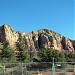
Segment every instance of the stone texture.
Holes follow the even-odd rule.
[[[71,40],[67,38],[66,38],[63,36],[53,31],[45,29],[37,30],[39,31],[32,31],[32,32],[28,34],[21,32],[17,32],[12,29],[9,25],[2,25],[4,26],[0,27],[0,41],[1,43],[5,41],[8,41],[10,46],[11,47],[15,49],[16,47],[16,43],[21,35],[24,39],[26,48],[30,50],[43,49],[48,48],[52,48],[57,50],[61,50],[59,51],[64,50],[74,51],[75,49],[75,40]]]

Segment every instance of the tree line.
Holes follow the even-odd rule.
[[[25,43],[22,37],[21,36],[18,40],[17,44],[16,42],[16,47],[19,52],[19,56],[17,58],[15,51],[16,50],[14,50],[10,47],[8,42],[6,40],[3,44],[3,49],[0,53],[0,62],[32,62],[30,61],[37,62],[52,62],[53,57],[54,59],[54,61],[57,62],[75,62],[75,52],[71,52],[66,50],[60,50],[60,51],[49,48],[50,49],[41,49],[36,51],[34,50],[31,51],[26,49],[25,47]]]

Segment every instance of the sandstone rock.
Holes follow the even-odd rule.
[[[69,39],[64,37],[64,36],[61,35],[53,31],[45,29],[43,29],[36,31],[32,31],[32,32],[28,34],[21,32],[17,32],[12,29],[9,25],[2,25],[4,26],[0,27],[0,41],[1,43],[5,41],[8,41],[10,46],[10,47],[15,48],[16,48],[16,43],[18,40],[20,36],[22,36],[24,40],[26,48],[30,50],[34,50],[33,51],[37,49],[50,48],[56,49],[57,50],[61,50],[59,51],[64,50],[74,51],[75,49],[75,41]]]
[[[65,39],[65,50],[74,51],[74,50],[73,46],[72,41],[66,38]]]

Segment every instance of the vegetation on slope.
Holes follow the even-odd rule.
[[[30,61],[37,62],[52,62],[53,57],[55,60],[53,61],[58,62],[75,62],[75,52],[66,51],[62,50],[63,51],[54,50],[50,48],[49,49],[45,49],[37,50],[38,51],[33,50],[33,52],[29,50],[28,51],[25,47],[24,41],[22,37],[21,36],[18,40],[18,42],[16,42],[16,47],[17,45],[16,49],[19,51],[19,55],[17,57],[15,51],[14,49],[13,51],[13,49],[9,47],[9,43],[7,41],[3,43],[3,49],[0,53],[0,62],[32,62]]]

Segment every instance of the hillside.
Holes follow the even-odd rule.
[[[65,37],[60,34],[57,33],[51,30],[43,29],[36,31],[32,31],[31,33],[27,34],[22,32],[18,32],[14,30],[13,30],[11,26],[4,24],[6,25],[2,25],[0,28],[0,43],[1,45],[4,41],[8,41],[10,46],[10,47],[15,49],[16,47],[16,42],[18,41],[19,37],[22,37],[24,41],[25,45],[26,48],[30,50],[44,49],[48,48],[52,48],[58,50],[65,50],[74,51],[75,49],[75,40],[72,40]],[[3,48],[1,46],[0,44],[0,48]]]

